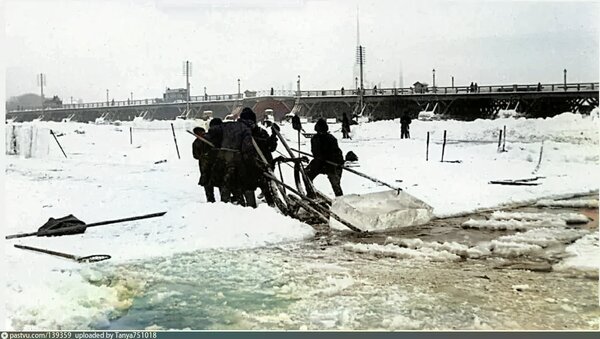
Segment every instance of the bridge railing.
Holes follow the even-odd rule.
[[[207,102],[222,101],[239,100],[243,98],[244,94],[240,93],[240,94],[236,93],[234,94],[230,94],[210,95],[194,96],[190,96],[190,102]],[[179,101],[179,103],[184,102],[186,101]]]
[[[381,95],[388,96],[392,95],[441,94],[487,93],[524,92],[548,92],[581,91],[598,90],[599,86],[598,82],[590,83],[574,83],[536,84],[494,85],[461,86],[447,87],[430,87],[416,88],[412,87],[404,88],[383,88],[363,89],[365,96],[374,96]],[[339,90],[312,90],[300,92],[300,97],[315,97],[338,96],[356,96],[359,90],[355,89],[341,89]]]
[[[588,83],[572,83],[528,84],[461,86],[447,87],[430,87],[416,88],[412,87],[404,88],[383,88],[363,89],[365,96],[380,96],[425,95],[433,95],[472,94],[510,93],[527,92],[563,92],[596,91],[600,88],[598,81]],[[284,90],[267,90],[252,92],[247,95],[242,93],[213,95],[191,96],[189,102],[212,102],[238,100],[245,98],[256,97],[281,96],[286,97],[333,97],[356,96],[360,92],[357,88],[340,90],[310,90],[306,91]],[[44,111],[71,109],[102,108],[170,104],[184,104],[185,101],[166,102],[159,98],[147,99],[82,103],[64,104],[60,107],[45,107]],[[41,107],[29,107],[21,106],[16,109],[9,110],[8,112],[35,111],[42,111]]]

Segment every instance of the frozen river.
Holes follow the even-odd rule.
[[[359,156],[360,171],[397,185],[432,206],[436,216],[467,215],[452,219],[437,219],[424,226],[361,236],[321,228],[317,231],[305,223],[284,216],[262,203],[255,209],[223,204],[207,204],[198,185],[197,164],[191,156],[192,137],[185,133],[195,122],[174,121],[182,157],[178,160],[169,121],[137,121],[114,125],[40,122],[17,124],[19,135],[7,138],[7,146],[18,144],[20,155],[7,155],[4,235],[34,231],[50,218],[72,214],[88,223],[165,211],[164,217],[88,229],[84,234],[61,237],[31,237],[4,242],[3,264],[11,274],[2,276],[8,317],[5,328],[18,330],[57,329],[398,329],[598,329],[598,153],[597,121],[567,113],[552,119],[507,119],[468,122],[446,121],[412,123],[411,140],[399,140],[398,121],[383,121],[353,126],[353,140],[341,140],[337,124],[331,126],[344,153],[351,150]],[[587,193],[579,203],[592,208],[522,209],[511,215],[493,212],[507,205],[533,205],[541,198],[570,196]],[[88,266],[12,247],[16,243],[78,255],[111,254],[112,260]],[[545,140],[539,186],[512,186],[490,185],[489,180],[531,177],[539,157],[541,140]],[[432,133],[431,156],[440,151],[439,136],[446,129],[454,140],[445,147],[448,159],[462,162],[445,163],[424,160],[426,131]],[[346,194],[382,191],[382,187],[346,173],[341,180]],[[508,125],[507,152],[498,152],[493,141],[502,125]],[[332,193],[326,178],[318,177],[314,184],[327,195]],[[68,157],[64,157],[47,130],[54,130]],[[295,131],[283,124],[282,131],[292,141]],[[570,221],[586,220],[584,214],[595,220],[573,226]],[[292,172],[284,167],[284,175],[291,183]],[[134,140],[131,144],[128,127],[132,127]],[[300,147],[309,149],[309,138]],[[488,213],[473,213],[486,208]]]

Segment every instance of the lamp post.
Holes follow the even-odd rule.
[[[240,79],[238,77],[237,81],[238,85],[238,99],[240,99],[241,95]]]
[[[435,69],[432,69],[432,85],[434,89],[435,92]]]
[[[37,79],[41,89],[41,106],[42,114],[43,114],[45,106],[44,87],[45,84],[46,86],[46,78],[45,74],[41,73],[40,73]]]
[[[563,78],[564,86],[564,91],[567,91],[567,69],[564,69],[563,74],[564,72],[564,80]]]
[[[207,101],[207,97],[206,86],[204,86],[204,97],[205,101]]]
[[[301,95],[301,90],[300,83],[301,79],[300,75],[298,75],[297,86],[297,96],[300,97]]]
[[[106,89],[106,101],[108,107],[109,105],[109,89]]]
[[[451,77],[452,81],[452,88],[454,88],[454,76]]]
[[[131,102],[133,102],[133,92],[130,92]]]

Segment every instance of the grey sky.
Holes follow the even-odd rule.
[[[291,89],[301,74],[302,89],[333,89],[353,87],[356,40],[356,6],[360,7],[361,42],[367,50],[366,80],[369,86],[390,87],[398,82],[401,67],[405,87],[418,80],[431,83],[431,69],[436,68],[436,85],[449,85],[453,75],[457,85],[467,85],[474,80],[480,85],[493,84],[562,82],[562,68],[568,68],[568,81],[599,81],[599,5],[592,2],[425,1],[419,2],[395,1],[258,0],[112,1],[9,1],[5,2],[6,46],[6,89],[8,97],[29,92],[39,93],[35,74],[42,72],[47,76],[46,96],[58,95],[67,103],[71,96],[88,101],[104,101],[107,88],[116,100],[125,100],[133,91],[135,99],[161,97],[165,87],[185,87],[185,79],[182,75],[182,62],[189,59],[193,64],[192,95],[201,95],[205,85],[209,94],[237,93],[237,79],[241,78],[242,90]]]

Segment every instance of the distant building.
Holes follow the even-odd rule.
[[[62,101],[59,97],[55,95],[52,99],[45,99],[44,102],[44,107],[47,108],[61,108],[62,106]]]
[[[186,101],[187,99],[187,90],[183,88],[171,89],[167,87],[167,88],[164,94],[163,93],[163,98],[164,102],[169,102]]]
[[[428,84],[426,83],[416,82],[413,84],[415,93],[424,93],[428,92]]]
[[[257,92],[255,91],[246,90],[245,92],[244,90],[244,93],[245,97],[249,98],[250,97],[256,97]]]

